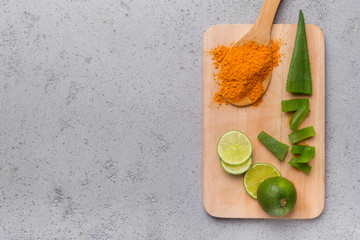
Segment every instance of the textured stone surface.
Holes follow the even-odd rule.
[[[299,8],[303,9],[307,22],[319,25],[325,33],[326,51],[326,199],[324,212],[318,218],[310,220],[232,220],[211,218],[205,211],[202,204],[202,40],[205,30],[211,25],[221,23],[250,23],[255,20],[262,1],[245,0],[239,1],[119,1],[113,0],[95,1],[91,0],[51,1],[0,0],[0,216],[0,239],[265,239],[354,239],[360,235],[360,195],[359,104],[360,4],[358,0],[341,1],[337,0],[283,0],[275,20],[276,23],[296,23]]]

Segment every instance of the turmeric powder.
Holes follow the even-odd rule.
[[[220,91],[216,93],[213,99],[220,105],[225,102],[223,97],[231,102],[239,102],[247,97],[252,101],[255,101],[261,97],[265,90],[263,86],[263,82],[270,74],[274,67],[278,65],[281,60],[279,51],[280,47],[280,40],[277,41],[272,41],[271,49],[268,45],[260,45],[253,41],[251,41],[240,46],[232,46],[229,52],[230,48],[222,45],[215,48],[210,51],[215,68],[218,68],[221,62],[221,66],[218,75],[214,74],[215,80],[220,86]]]
[[[227,53],[230,48],[224,45],[221,45],[209,51],[212,56],[212,60],[214,60],[214,65],[216,69],[218,68],[222,60],[223,60]]]
[[[229,104],[223,97],[220,92],[216,92],[213,98],[215,102],[216,102],[220,105],[222,105],[224,102],[227,106]]]

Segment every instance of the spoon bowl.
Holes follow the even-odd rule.
[[[271,39],[271,30],[273,21],[277,10],[281,0],[264,0],[260,13],[255,23],[249,31],[249,32],[244,35],[240,40],[235,43],[235,46],[240,46],[245,43],[253,41],[260,45],[268,46],[270,49]],[[222,94],[225,99],[230,103],[237,106],[246,106],[254,103],[260,99],[265,92],[269,85],[271,77],[271,72],[268,77],[263,81],[264,93],[256,99],[250,99],[248,96],[237,102],[232,100],[228,99]]]

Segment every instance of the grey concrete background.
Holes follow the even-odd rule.
[[[360,1],[320,0],[283,0],[274,23],[296,23],[299,9],[303,9],[307,22],[319,25],[324,30],[326,45],[326,197],[325,209],[320,217],[310,220],[251,220],[247,219],[229,220],[210,217],[204,210],[202,202],[202,41],[205,30],[211,25],[221,23],[252,23],[256,18],[261,5],[261,0],[223,1],[182,1],[50,0],[18,1],[0,0],[0,239],[359,239],[360,231],[359,207],[360,203],[359,144],[360,124],[359,33]]]

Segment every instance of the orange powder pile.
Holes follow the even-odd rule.
[[[221,45],[217,47],[209,51],[209,52],[212,56],[212,60],[214,61],[214,65],[216,69],[218,68],[221,62],[224,58],[230,48],[224,45]]]
[[[220,105],[222,105],[224,102],[227,106],[229,104],[222,96],[220,92],[216,92],[213,98],[213,100],[219,104]]]
[[[271,49],[268,45],[260,45],[253,41],[244,44],[240,46],[227,47],[223,45],[217,47],[208,52],[212,55],[212,58],[215,68],[217,68],[221,65],[218,75],[214,74],[214,79],[220,86],[220,91],[215,94],[213,100],[219,104],[227,103],[224,98],[232,102],[239,102],[248,97],[251,101],[255,101],[261,97],[265,91],[263,86],[263,82],[270,74],[274,67],[278,65],[281,60],[280,48],[281,40],[272,41]],[[261,99],[257,104],[261,103]]]

